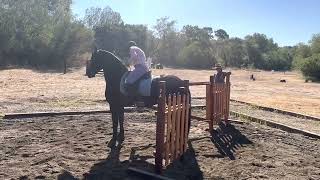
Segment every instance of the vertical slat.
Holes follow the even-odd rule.
[[[186,150],[186,146],[188,138],[188,131],[189,123],[188,125],[189,117],[188,119],[189,110],[188,112],[187,108],[189,105],[189,103],[187,103],[187,99],[189,99],[189,84],[189,80],[185,80],[184,83],[184,98],[183,102],[184,106],[184,112],[183,110],[184,116],[183,121],[184,119],[184,121],[182,125],[183,129],[182,134],[182,144],[181,142],[182,146],[181,149],[183,154]]]
[[[219,122],[220,124],[223,114],[223,83],[221,83],[220,86],[220,115]]]
[[[211,84],[211,89],[210,93],[212,105],[211,106],[211,113],[212,119],[211,120],[213,125],[214,123],[214,115],[215,111],[214,110],[215,102],[214,101],[215,99],[214,90],[215,92],[214,88],[214,84]]]
[[[226,94],[227,89],[226,88],[226,84],[224,84],[223,94],[224,92],[223,97],[223,120],[225,120],[226,114],[226,107],[227,101],[226,103],[227,96],[227,92]]]
[[[219,115],[219,99],[220,101],[219,94],[219,84],[216,84],[216,125],[218,123]]]
[[[170,142],[171,143],[170,147],[171,145],[171,151],[170,155],[171,153],[170,161],[172,162],[174,159],[176,155],[175,141],[176,133],[176,106],[177,98],[176,94],[173,94],[172,109],[172,130]]]
[[[223,116],[223,84],[224,83],[220,84],[220,114],[221,112],[219,121],[220,123]]]
[[[224,112],[225,104],[224,106],[225,102],[224,104],[225,100],[225,88],[224,90],[225,84],[223,84],[225,83],[221,84],[221,114],[220,123],[223,119],[224,121],[225,110]]]
[[[171,142],[170,142],[172,134],[172,118],[171,120],[172,116],[172,103],[171,94],[170,96],[169,94],[167,103],[168,105],[167,122],[167,128],[166,141],[165,146],[166,144],[165,157],[165,165],[166,167],[169,163],[170,149]]]
[[[223,99],[222,88],[223,84],[221,83],[219,83],[219,117],[218,121],[219,119],[218,123],[222,122],[221,121],[222,115],[223,115],[222,110],[223,106],[222,108],[222,97]]]
[[[228,112],[227,117],[227,121],[229,118],[230,107],[230,103],[231,89],[231,85],[232,84],[228,83],[228,96],[227,103],[228,101],[227,110],[227,114]]]
[[[185,140],[184,142],[185,127],[186,119],[185,120],[186,110],[185,112],[186,108],[186,96],[184,93],[182,96],[182,101],[181,105],[182,103],[181,110],[181,114],[180,131],[180,145],[179,143],[180,154],[181,156],[184,152],[184,144]]]
[[[180,120],[181,116],[181,94],[178,94],[177,99],[177,111],[176,126],[176,137],[175,141],[176,153],[177,151],[175,158],[178,158],[180,155],[179,143],[180,141],[180,126],[181,118]]]
[[[216,123],[218,124],[220,116],[220,84],[215,85],[217,86],[217,99],[216,103],[217,111],[217,116]]]
[[[185,128],[184,143],[184,152],[186,151],[187,147],[188,136],[189,120],[189,111],[191,107],[190,106],[190,101],[189,96],[191,95],[187,94],[186,97],[186,116],[185,120],[186,118]]]
[[[215,104],[216,110],[216,124],[217,124],[219,117],[219,84],[214,85],[216,86],[216,106]]]
[[[229,114],[228,105],[229,96],[228,93],[228,85],[226,82],[225,87],[226,91],[225,94],[226,92],[225,97],[226,95],[225,100],[225,114],[224,121],[227,122],[228,120],[228,112]]]
[[[230,108],[229,110],[230,106],[230,74],[232,73],[228,73],[226,78],[227,92],[227,106],[226,104],[227,110],[225,120],[227,123],[229,116],[229,112]]]
[[[214,82],[215,76],[210,76],[210,90],[209,88],[210,92],[209,91],[210,95],[210,116],[209,127],[209,131],[211,132],[213,131],[213,127],[215,115],[214,114],[215,112],[214,107],[215,109],[215,104],[214,99],[215,101],[214,94]]]
[[[214,84],[212,84],[212,93],[211,91],[212,95],[212,99],[213,103],[212,110],[213,108],[212,112],[213,120],[212,118],[213,123],[217,123],[215,122],[216,120],[216,99],[217,101],[216,94],[217,96],[216,89],[216,85]]]
[[[160,93],[158,105],[157,125],[156,128],[156,145],[155,164],[155,169],[156,173],[160,174],[162,172],[163,164],[163,155],[162,155],[164,148],[164,135],[165,121],[165,117],[166,93],[166,85],[164,81],[160,81],[159,83],[160,89]]]

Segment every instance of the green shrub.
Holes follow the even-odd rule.
[[[305,77],[310,78],[317,80],[320,80],[320,54],[315,54],[310,57],[304,59],[304,61],[300,62],[300,69]]]

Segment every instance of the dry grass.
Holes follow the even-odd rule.
[[[319,116],[320,118],[320,84],[316,83],[304,83],[304,80],[300,74],[296,72],[286,72],[285,74],[281,72],[253,71],[245,70],[229,70],[232,72],[231,79],[231,98],[276,108],[312,115]],[[214,73],[214,71],[204,70],[187,70],[165,69],[163,70],[155,70],[154,74],[174,74],[184,79],[188,79],[191,81],[209,81],[209,75]],[[201,86],[191,87],[193,97],[194,96],[205,96],[205,87]],[[253,73],[257,81],[252,81],[248,78]],[[285,79],[287,83],[280,83],[280,79]]]
[[[30,70],[17,69],[11,70],[0,70],[0,113],[24,112],[39,111],[54,111],[88,109],[104,109],[105,105],[100,101],[104,99],[104,92],[105,86],[104,79],[100,77],[90,79],[84,76],[84,69],[72,72],[65,75],[57,73],[41,73]],[[320,116],[320,84],[314,83],[305,83],[300,74],[293,72],[282,73],[278,72],[232,70],[231,80],[232,86],[231,98],[258,104],[307,114],[311,115]],[[209,77],[214,72],[207,70],[194,70],[172,69],[153,70],[153,74],[157,75],[164,74],[171,74],[176,75],[183,79],[188,79],[191,81],[208,81]],[[205,87],[201,86],[191,88],[193,96],[205,96]],[[257,79],[256,81],[249,81],[249,75],[254,74]],[[287,83],[280,83],[279,79],[286,79]]]
[[[81,108],[98,108],[94,106],[104,98],[104,94],[105,84],[103,78],[96,78],[90,79],[84,76],[84,70],[74,72],[64,75],[60,73],[40,73],[30,70],[17,69],[15,70],[6,70],[0,71],[0,112],[14,112],[47,111],[73,110]]]

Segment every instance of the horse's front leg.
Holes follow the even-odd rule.
[[[119,141],[122,141],[120,142],[124,141],[124,107],[121,107],[118,115],[120,128],[119,139]]]
[[[111,111],[112,117],[112,125],[113,131],[112,138],[109,142],[108,145],[108,147],[112,147],[115,146],[117,138],[118,121],[118,114],[115,112]]]

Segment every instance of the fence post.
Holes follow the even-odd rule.
[[[214,76],[210,76],[209,85],[206,86],[206,108],[207,118],[205,119],[209,120],[209,131],[212,132],[213,128],[213,107],[214,109],[213,105],[214,101],[213,103],[213,92]]]
[[[159,97],[158,108],[156,128],[156,146],[155,165],[155,169],[156,173],[160,174],[162,173],[163,163],[163,158],[164,142],[164,138],[165,120],[166,100],[166,86],[165,81],[160,81],[159,83],[160,89],[160,93]]]
[[[230,78],[231,72],[228,72],[226,75],[226,114],[224,118],[224,121],[227,122],[228,122],[229,115],[230,101]]]

